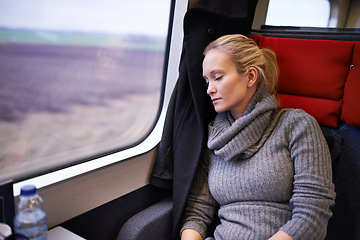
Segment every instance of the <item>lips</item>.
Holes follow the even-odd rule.
[[[212,103],[215,104],[221,99],[219,98],[212,98]]]

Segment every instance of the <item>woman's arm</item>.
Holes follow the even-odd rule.
[[[331,158],[328,146],[319,126],[315,119],[301,110],[295,110],[292,114],[292,120],[289,134],[290,138],[289,146],[290,152],[290,156],[294,164],[294,169],[295,173],[293,183],[293,194],[290,200],[292,208],[292,219],[279,229],[284,231],[295,239],[324,239],[326,235],[328,221],[332,215],[331,208],[333,206],[335,198],[334,185],[332,182]]]
[[[183,230],[183,231],[181,235],[181,240],[203,240],[202,236],[196,231],[192,229],[187,229]]]
[[[181,231],[183,232],[189,229],[194,229],[200,236],[200,240],[202,235],[206,239],[206,236],[208,227],[212,222],[217,210],[218,205],[215,200],[212,196],[210,192],[208,182],[209,160],[209,151],[207,148],[202,154],[202,158],[199,163],[190,191],[188,195],[186,205],[184,210],[183,225]]]

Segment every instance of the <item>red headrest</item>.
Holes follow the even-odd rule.
[[[325,40],[295,39],[267,37],[254,35],[253,39],[257,42],[260,47],[268,47],[274,50],[277,56],[280,73],[280,77],[278,87],[279,98],[284,108],[299,108],[303,109],[316,118],[319,124],[334,127],[338,126],[338,119],[340,118],[344,86],[346,81],[349,70],[351,64],[354,42]]]

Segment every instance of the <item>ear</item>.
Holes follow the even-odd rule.
[[[247,72],[248,83],[248,87],[254,86],[257,81],[258,75],[258,70],[256,68],[252,67],[250,67]]]

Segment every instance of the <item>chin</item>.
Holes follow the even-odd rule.
[[[226,108],[225,110],[221,108],[216,108],[215,106],[215,110],[217,113],[221,113],[226,111]]]

